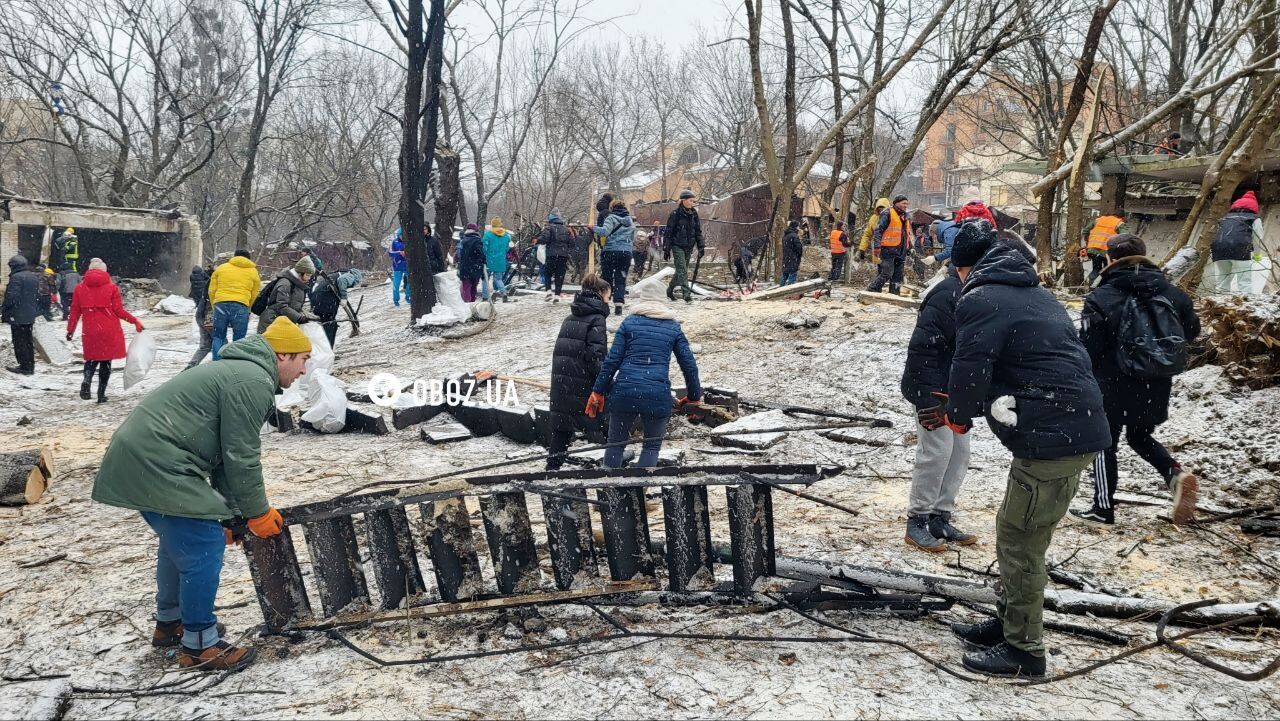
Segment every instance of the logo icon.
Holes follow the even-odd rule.
[[[382,407],[392,407],[401,393],[400,383],[396,377],[389,373],[378,373],[369,378],[367,389],[367,393],[372,403]]]

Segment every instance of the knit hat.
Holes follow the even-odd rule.
[[[316,269],[313,262],[309,256],[303,256],[294,264],[293,269],[298,275],[307,274],[314,274]]]
[[[1250,211],[1256,214],[1259,213],[1259,204],[1254,191],[1250,190],[1232,204],[1231,210],[1245,210]]]
[[[893,198],[893,204],[897,205],[896,204],[902,201],[908,200],[908,196],[899,194]]]
[[[678,196],[680,200],[695,198],[696,196],[691,189],[683,189]]]
[[[104,261],[99,258],[94,257],[90,260],[88,268],[91,270],[96,270],[107,271],[107,267]]]
[[[980,220],[962,225],[953,245],[951,261],[955,267],[971,267],[978,262],[996,240],[996,234],[990,223],[984,220]]]
[[[312,345],[310,340],[293,321],[282,315],[277,317],[261,335],[274,352],[282,354],[303,353],[311,352]]]
[[[478,226],[474,223],[468,223],[465,227],[465,231],[469,232],[478,230]]]

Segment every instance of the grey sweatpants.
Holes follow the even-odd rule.
[[[917,443],[908,510],[909,515],[922,515],[954,511],[956,499],[966,472],[970,454],[970,438],[968,434],[960,435],[945,427],[932,431],[927,430],[917,422]]]

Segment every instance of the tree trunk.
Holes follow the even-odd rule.
[[[451,250],[453,230],[461,205],[460,166],[461,158],[453,149],[443,145],[438,145],[436,151],[437,170],[436,175],[435,218],[436,236],[446,254]]]
[[[35,503],[43,493],[53,473],[53,458],[48,449],[22,451],[11,453],[0,453],[0,505],[25,505]]]
[[[443,62],[444,0],[430,0],[431,10],[424,36],[423,19],[424,13],[423,0],[407,0],[405,29],[407,52],[406,77],[400,158],[401,195],[399,213],[404,240],[409,281],[411,320],[428,314],[436,301],[433,273],[427,258],[424,235],[424,202],[431,178],[433,153],[422,153],[419,142],[422,129],[421,147],[434,148],[436,144],[441,74]],[[425,108],[422,103],[424,79],[430,90]]]
[[[1067,213],[1064,243],[1065,282],[1068,287],[1076,287],[1083,284],[1083,270],[1079,253],[1083,216],[1084,184],[1089,171],[1089,160],[1101,110],[1101,102],[1100,93],[1102,76],[1092,84],[1093,88],[1093,96],[1077,154],[1076,163],[1068,182],[1067,199]]]

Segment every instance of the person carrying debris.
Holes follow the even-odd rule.
[[[1112,443],[1094,462],[1094,500],[1089,510],[1072,509],[1072,515],[1087,521],[1104,524],[1114,524],[1114,499],[1118,478],[1117,455],[1121,430],[1127,428],[1127,444],[1158,471],[1173,495],[1173,521],[1179,525],[1193,520],[1198,484],[1196,477],[1182,467],[1153,436],[1154,429],[1166,420],[1173,376],[1185,369],[1187,347],[1200,333],[1200,324],[1191,297],[1170,282],[1154,262],[1145,256],[1146,245],[1137,235],[1121,234],[1108,240],[1109,265],[1102,272],[1098,287],[1085,299],[1079,335],[1092,360],[1093,372],[1102,392]]]
[[[677,405],[699,404],[702,396],[695,357],[673,311],[659,298],[653,297],[658,292],[651,285],[642,291],[632,310],[619,327],[595,381],[585,408],[586,416],[593,418],[603,411],[608,411],[608,442],[621,444],[605,449],[604,467],[621,468],[624,449],[622,443],[629,438],[631,428],[637,419],[641,420],[644,436],[638,467],[655,467],[672,409],[669,363],[674,352],[685,381],[688,394],[677,401]]]
[[[327,337],[331,348],[336,347],[336,335],[338,328],[337,316],[342,304],[347,298],[349,289],[362,283],[362,274],[359,269],[351,268],[334,276],[324,275],[317,281],[311,293],[311,306]]]
[[[227,644],[213,611],[225,549],[246,531],[262,538],[277,536],[284,527],[282,516],[267,501],[262,475],[260,429],[267,416],[275,413],[274,395],[301,376],[311,352],[311,342],[289,318],[280,315],[265,332],[223,347],[221,360],[179,374],[144,397],[113,435],[93,484],[92,497],[98,503],[138,511],[159,538],[156,572],[156,610],[152,646],[178,648],[179,667],[208,671],[234,671],[254,661],[256,649]]]
[[[234,256],[217,267],[211,275],[208,289],[210,300],[213,305],[212,350],[214,361],[220,358],[220,349],[227,343],[226,334],[231,330],[233,342],[246,337],[251,306],[260,291],[261,280],[256,267],[247,251],[236,251]]]
[[[73,271],[79,272],[78,264],[80,255],[78,243],[78,238],[73,227],[67,227],[53,242],[50,261],[53,266],[55,260],[58,267],[69,265]]]
[[[57,280],[53,270],[43,264],[37,264],[35,271],[39,279],[38,288],[38,302],[39,314],[49,322],[53,322],[53,297],[57,291]]]
[[[872,249],[872,241],[884,211],[891,207],[890,199],[886,198],[881,198],[876,201],[874,211],[870,213],[859,244],[857,258],[860,262],[868,260],[868,254]],[[878,265],[879,260],[872,255],[872,260]]]
[[[601,273],[604,279],[610,283],[615,315],[621,316],[625,300],[627,276],[630,268],[636,226],[623,199],[619,198],[611,201],[609,213],[600,225],[593,228],[593,232],[605,239],[601,258]]]
[[[189,279],[190,285],[190,291],[189,295],[195,304],[195,321],[200,337],[200,344],[190,360],[184,370],[199,365],[212,349],[212,309],[209,300],[208,288],[211,273],[209,269],[198,266],[193,266]]]
[[[558,212],[553,210],[548,216],[548,222],[534,242],[546,248],[545,254],[546,258],[544,265],[547,273],[547,294],[544,300],[558,302],[562,296],[563,283],[570,255],[573,251],[573,238]]]
[[[699,217],[695,207],[696,195],[689,189],[681,190],[679,203],[669,216],[665,232],[664,261],[674,258],[675,273],[667,289],[667,299],[675,300],[676,289],[682,289],[686,303],[691,303],[693,292],[688,279],[688,260],[696,247],[699,260],[705,253],[705,243]]]
[[[584,411],[607,350],[606,320],[609,315],[610,285],[598,276],[591,274],[584,279],[581,290],[573,299],[569,314],[562,323],[553,351],[550,397],[550,419],[547,442],[549,454],[546,465],[547,470],[558,470],[565,462],[565,454],[577,432],[581,431],[592,443],[603,443],[605,438],[603,417],[588,417]]]
[[[955,267],[951,265],[940,280],[925,291],[916,323],[909,342],[901,389],[904,396],[917,410],[917,438],[908,509],[905,544],[930,552],[945,552],[947,542],[970,546],[977,541],[976,536],[961,531],[949,524],[967,468],[970,455],[970,435],[954,433],[941,422],[955,344],[956,328],[955,314],[962,284]],[[974,222],[959,233],[985,234],[990,232],[990,225]]]
[[[897,195],[890,207],[882,211],[872,237],[872,247],[875,254],[880,259],[877,276],[866,290],[879,293],[883,290],[885,283],[889,283],[889,294],[899,295],[903,281],[908,238],[912,236],[912,226],[907,213],[908,201],[906,195]]]
[[[505,230],[499,217],[493,217],[490,223],[490,229],[485,232],[482,238],[482,242],[487,270],[486,279],[481,289],[483,299],[488,300],[490,296],[490,284],[495,297],[500,293],[504,302],[510,302],[510,293],[504,282],[503,277],[507,271],[507,253],[510,246],[510,238]]]
[[[69,316],[74,292],[81,279],[80,274],[71,267],[69,263],[64,263],[61,267],[61,271],[57,274],[56,288],[64,320]]]
[[[408,293],[408,286],[407,261],[402,228],[398,228],[392,241],[391,246],[387,253],[391,263],[392,298],[394,307],[400,307],[401,291],[402,286],[407,297]]]
[[[785,286],[796,282],[804,248],[804,244],[798,233],[798,221],[793,220],[788,223],[787,229],[784,233],[782,243],[782,265],[779,286]]]
[[[461,281],[461,296],[463,300],[469,303],[477,300],[477,289],[485,274],[485,267],[486,261],[483,241],[479,233],[477,224],[470,223],[466,225],[458,244],[457,253],[457,274]]]
[[[83,375],[79,396],[83,400],[89,400],[92,380],[96,371],[98,382],[97,403],[107,402],[106,389],[110,378],[112,361],[126,357],[126,347],[120,321],[133,324],[137,332],[142,333],[144,325],[124,308],[119,288],[112,281],[103,260],[92,258],[83,282],[76,290],[66,328],[66,340],[71,341],[79,321],[83,318],[82,340]]]
[[[316,271],[314,264],[309,256],[304,255],[296,261],[294,265],[278,274],[269,286],[262,291],[266,296],[266,306],[259,317],[258,332],[262,333],[272,324],[277,317],[284,316],[296,324],[308,322],[313,318],[303,311],[310,293],[310,282]]]
[[[1207,266],[1203,278],[1209,292],[1250,294],[1254,292],[1252,279],[1253,275],[1254,249],[1260,245],[1263,237],[1263,226],[1259,215],[1260,207],[1254,191],[1249,190],[1233,203],[1228,213],[1220,220],[1211,244],[1211,263]]]
[[[847,252],[851,244],[848,235],[845,231],[843,222],[837,221],[829,234],[829,245],[831,256],[831,267],[828,280],[834,282],[841,280],[843,274]]]
[[[1103,269],[1107,264],[1107,242],[1111,237],[1123,233],[1125,228],[1124,213],[1121,209],[1113,215],[1104,215],[1099,217],[1086,235],[1086,247],[1079,252],[1082,260],[1088,259],[1093,266],[1087,281],[1088,285],[1092,286],[1100,275]]]
[[[946,426],[958,434],[968,433],[974,416],[984,412],[990,429],[1013,454],[1005,495],[996,517],[996,552],[1002,590],[996,618],[970,625],[956,624],[951,628],[961,639],[985,649],[965,654],[962,663],[970,670],[993,675],[1043,676],[1047,672],[1043,636],[1043,599],[1047,576],[1045,556],[1054,532],[1076,492],[1081,473],[1111,442],[1101,394],[1091,371],[1089,357],[1066,310],[1039,282],[1029,251],[996,241],[995,232],[964,233],[957,238],[952,258],[963,286],[956,310],[956,341],[949,376],[944,416],[921,422],[926,428]]]
[[[33,334],[34,321],[39,314],[38,294],[40,278],[29,269],[27,259],[20,254],[16,254],[8,260],[9,274],[0,316],[0,321],[10,325],[12,342],[17,365],[5,368],[10,372],[25,375],[33,375],[35,366],[35,348]]]

